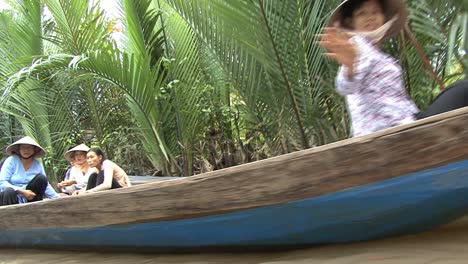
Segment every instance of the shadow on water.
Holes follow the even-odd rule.
[[[160,264],[171,263],[201,264],[222,263],[282,264],[297,263],[347,263],[413,263],[451,263],[468,263],[468,216],[449,225],[444,226],[435,230],[416,235],[359,243],[314,247],[296,250],[254,253],[225,253],[211,254],[207,253],[199,254],[126,254],[37,250],[11,249],[0,249],[0,264],[59,263],[85,263],[89,264],[96,263],[129,263],[133,264],[144,263],[156,263]]]

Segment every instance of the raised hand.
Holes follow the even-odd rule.
[[[357,48],[355,44],[349,41],[351,35],[340,31],[338,28],[332,27],[328,27],[324,29],[324,33],[319,35],[320,39],[319,44],[328,51],[324,55],[334,59],[339,63],[348,67],[352,71],[354,61],[357,56]]]

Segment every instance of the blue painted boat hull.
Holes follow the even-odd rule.
[[[294,246],[329,243],[341,243],[366,240],[384,237],[421,232],[449,222],[468,213],[468,161],[462,161],[441,167],[435,168],[329,194],[293,202],[216,215],[188,219],[112,226],[100,226],[89,228],[54,228],[34,230],[20,230],[0,231],[0,244],[5,246],[22,247],[47,246],[84,246],[144,248],[162,249],[173,248],[225,247],[250,246]]]

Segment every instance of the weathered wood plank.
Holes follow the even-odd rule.
[[[443,165],[465,159],[468,155],[468,109],[462,109],[410,124],[364,137],[351,139],[321,147],[297,152],[265,160],[178,180],[150,183],[129,188],[30,204],[4,207],[0,208],[0,228],[7,230],[35,228],[62,227],[84,227],[106,225],[115,225],[139,222],[181,219],[215,214],[299,200],[378,181],[425,169]]]
[[[137,185],[149,183],[153,182],[157,182],[175,179],[180,179],[183,177],[174,177],[168,176],[164,177],[160,176],[143,176],[129,175],[129,178],[132,184],[133,185]]]

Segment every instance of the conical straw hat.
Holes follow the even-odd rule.
[[[34,157],[39,158],[43,157],[45,155],[45,151],[35,140],[28,136],[25,136],[7,147],[6,150],[7,155],[19,154],[19,145],[31,145],[36,147],[40,150],[34,155]]]
[[[384,41],[398,34],[405,27],[408,15],[406,4],[404,0],[384,0],[384,11],[386,18],[386,23],[390,20],[395,17],[397,17],[396,21],[392,24],[391,28],[387,31],[385,35],[380,41]],[[343,10],[357,1],[349,0],[345,0],[337,7],[330,18],[328,23],[328,27],[336,27],[341,28],[348,31],[352,30],[343,20]]]
[[[70,162],[71,162],[73,152],[77,152],[79,151],[84,152],[88,152],[89,148],[89,147],[84,144],[81,144],[67,151],[64,155],[66,159]]]

